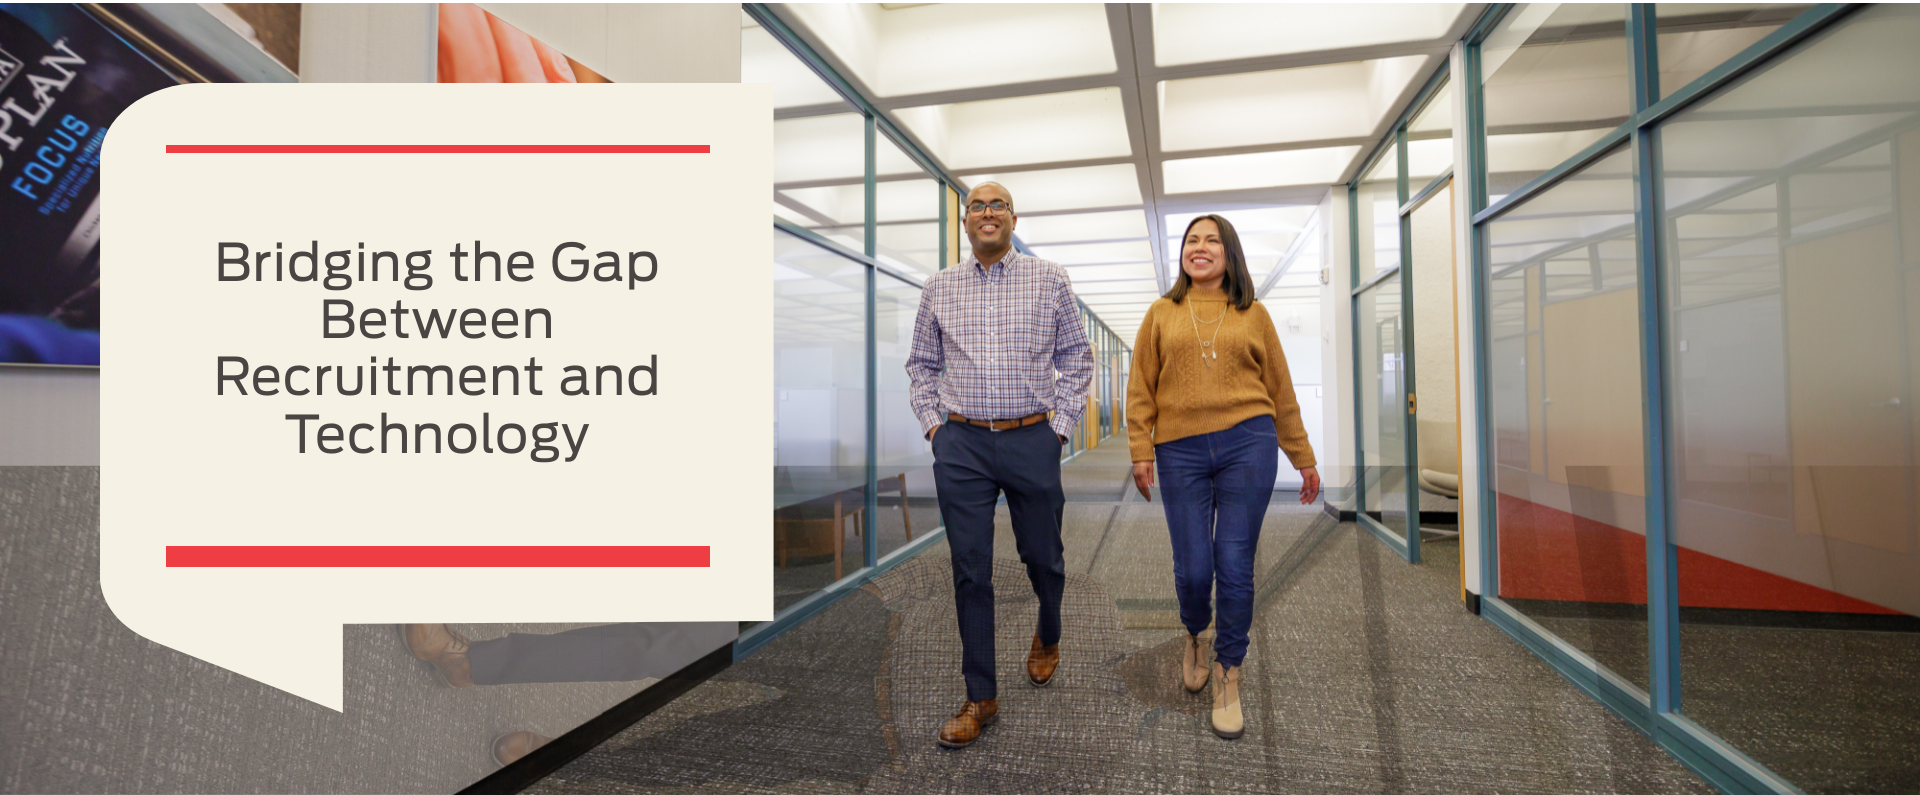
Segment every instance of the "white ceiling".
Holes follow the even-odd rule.
[[[1221,211],[1241,232],[1255,279],[1269,286],[1269,297],[1317,295],[1321,232],[1306,234],[1329,187],[1347,181],[1478,13],[1479,3],[1381,5],[1091,4],[782,4],[771,8],[857,90],[961,183],[1000,182],[1014,195],[1019,239],[1038,255],[1067,265],[1078,295],[1129,344],[1144,310],[1178,274],[1176,237],[1195,214]],[[845,104],[750,20],[744,23],[742,81],[775,83],[777,198],[781,214],[856,244],[862,229],[831,226],[859,216],[862,127]],[[917,222],[937,218],[937,204],[912,200],[925,177],[901,155],[889,164],[883,147],[880,184],[880,256],[930,273],[936,267],[938,236]],[[1428,144],[1409,154],[1415,170],[1443,171],[1449,158]],[[1536,142],[1530,157],[1574,141]]]

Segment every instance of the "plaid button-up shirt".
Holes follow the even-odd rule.
[[[944,421],[949,411],[972,419],[1003,420],[1052,411],[1051,428],[1069,439],[1083,417],[1093,372],[1091,348],[1064,268],[1052,262],[1010,251],[989,269],[973,257],[932,277],[924,289],[915,324],[913,344],[906,365],[911,382],[911,405],[926,434]]]

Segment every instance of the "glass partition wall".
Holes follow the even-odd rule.
[[[1445,70],[1432,76],[1357,179],[1348,185],[1352,240],[1352,314],[1355,345],[1356,521],[1413,563],[1420,562],[1423,513],[1432,518],[1455,515],[1458,477],[1455,406],[1451,376],[1455,354],[1452,308],[1452,238],[1448,200],[1452,170],[1451,92]],[[1431,388],[1432,410],[1421,409],[1421,387]],[[1435,374],[1421,376],[1423,365]]]
[[[1920,768],[1920,484],[1916,469],[1920,278],[1920,114],[1920,8],[1898,5],[1523,4],[1490,8],[1459,52],[1466,141],[1453,188],[1465,191],[1472,259],[1461,333],[1472,335],[1478,455],[1481,613],[1725,792],[1826,793],[1910,790]],[[1363,239],[1368,203],[1356,200],[1356,249]]]
[[[742,81],[773,83],[775,111],[772,286],[775,293],[774,540],[775,619],[744,628],[734,648],[743,657],[882,571],[943,538],[930,450],[911,406],[905,364],[926,279],[965,257],[957,207],[966,187],[940,168],[766,8],[748,4],[742,35]],[[1079,307],[1097,358],[1096,379],[1083,429],[1062,450],[1071,456],[1125,430],[1121,413],[1129,351],[1123,342],[1083,305]]]

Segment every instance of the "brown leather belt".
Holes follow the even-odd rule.
[[[971,419],[955,413],[951,413],[947,416],[950,421],[963,423],[979,427],[983,427],[993,431],[1002,431],[1025,427],[1048,421],[1051,413],[1043,412],[1016,419],[994,420],[981,420]]]

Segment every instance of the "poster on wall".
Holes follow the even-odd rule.
[[[123,110],[142,97],[178,81],[73,5],[0,3],[0,241],[0,363],[97,365],[99,312],[99,152],[107,129]]]
[[[611,82],[586,66],[472,3],[444,3],[439,5],[437,81],[443,83],[601,83]]]

